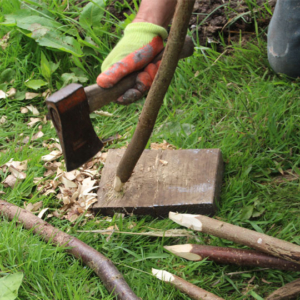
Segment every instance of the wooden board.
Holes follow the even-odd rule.
[[[94,211],[107,215],[111,215],[117,212],[140,215],[150,215],[156,217],[167,217],[170,210],[175,212],[212,215],[216,212],[221,186],[223,171],[223,163],[220,149],[199,149],[177,150],[145,150],[140,159],[129,181],[125,184],[122,192],[118,193],[113,190],[113,182],[118,164],[126,149],[115,149],[109,150],[102,176],[98,193],[98,200],[93,207]]]

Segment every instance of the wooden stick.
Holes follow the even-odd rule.
[[[203,215],[181,214],[170,212],[168,217],[180,225],[218,237],[222,238],[253,248],[260,251],[280,258],[300,264],[300,246],[254,231],[230,224],[225,222],[219,221]]]
[[[296,299],[296,297],[300,295],[300,279],[297,279],[289,283],[278,289],[267,297],[265,300],[279,300]]]
[[[154,127],[155,122],[160,108],[176,68],[178,61],[180,52],[183,46],[191,13],[194,5],[195,0],[178,0],[171,30],[162,60],[156,76],[150,89],[135,131],[132,139],[118,166],[114,183],[114,189],[117,191],[121,191],[124,184],[130,177],[137,162],[144,150],[146,146]]]
[[[165,282],[169,282],[170,284],[174,286],[182,292],[188,295],[190,298],[198,300],[200,299],[211,300],[221,300],[224,298],[221,298],[212,293],[209,292],[195,285],[190,283],[183,279],[177,276],[166,271],[154,269],[152,269],[152,274],[157,278]]]
[[[0,200],[0,215],[6,216],[7,218],[11,220],[15,218],[24,225],[25,229],[33,229],[33,232],[41,236],[46,241],[50,241],[54,244],[67,248],[72,248],[66,250],[93,270],[100,278],[109,292],[114,294],[119,300],[136,300],[141,299],[134,294],[134,293],[128,285],[122,275],[113,264],[110,260],[100,253],[80,240],[69,235],[52,226],[29,212],[5,201]]]
[[[193,261],[200,261],[206,258],[212,261],[223,264],[235,264],[241,266],[253,266],[257,267],[293,271],[300,271],[300,264],[285,260],[263,253],[253,250],[238,249],[232,248],[220,247],[203,245],[187,244],[182,245],[166,246],[164,248],[174,254],[185,259]]]

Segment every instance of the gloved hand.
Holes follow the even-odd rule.
[[[125,29],[123,37],[103,62],[101,69],[102,73],[97,77],[97,84],[103,88],[111,88],[120,80],[127,75],[135,71],[137,71],[147,66],[144,71],[138,74],[135,87],[129,90],[117,100],[117,103],[126,105],[134,102],[141,98],[149,90],[158,69],[160,61],[155,64],[150,63],[158,53],[162,51],[163,47],[163,41],[168,35],[167,31],[162,27],[151,23],[141,22],[129,24]]]

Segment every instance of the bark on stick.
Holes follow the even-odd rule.
[[[268,254],[290,261],[300,264],[300,246],[261,233],[224,222],[202,215],[183,214],[179,214],[172,212],[169,213],[169,218],[181,225],[192,229],[198,231],[229,240],[255,249]]]
[[[265,300],[279,300],[296,299],[296,297],[300,295],[300,279],[297,279],[285,285],[274,292],[268,296]]]
[[[223,300],[223,298],[218,297],[218,296],[203,289],[195,285],[190,283],[183,279],[177,276],[166,271],[154,269],[152,269],[152,274],[162,281],[167,282],[174,286],[182,292],[186,294],[192,299],[200,300],[204,299],[207,300]]]
[[[147,97],[133,137],[127,149],[118,166],[113,188],[117,191],[121,191],[124,183],[128,181],[137,162],[144,150],[146,146],[154,127],[155,122],[166,92],[172,79],[174,73],[179,59],[179,55],[183,46],[191,13],[194,5],[195,0],[178,0],[172,26],[160,66]]]
[[[33,229],[33,232],[41,236],[46,241],[51,241],[53,244],[68,248],[66,251],[70,253],[91,268],[100,278],[109,292],[117,296],[118,299],[123,300],[136,300],[141,299],[134,294],[134,293],[128,285],[122,275],[108,258],[78,239],[71,236],[63,232],[37,217],[31,213],[14,205],[0,199],[0,215],[6,216],[7,218],[11,220],[15,218],[24,225],[25,229]]]
[[[248,250],[231,248],[221,247],[203,245],[187,244],[182,245],[166,246],[164,248],[174,254],[185,259],[193,261],[200,261],[206,258],[212,261],[223,264],[233,264],[241,266],[253,266],[257,267],[293,271],[300,271],[300,264],[289,261],[276,257],[260,252],[253,250]]]

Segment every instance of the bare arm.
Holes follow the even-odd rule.
[[[133,21],[133,23],[136,22],[146,22],[155,24],[166,28],[169,24],[172,18],[174,13],[177,0],[142,0],[139,10],[136,17]]]

